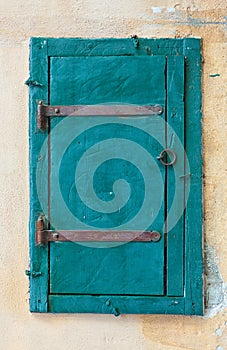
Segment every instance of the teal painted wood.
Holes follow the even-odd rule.
[[[33,38],[37,40],[47,40],[48,44],[48,57],[62,57],[95,56],[123,56],[146,55],[163,55],[167,56],[183,55],[187,44],[194,49],[197,50],[200,44],[200,39],[191,38],[183,39],[173,39],[169,38],[155,39],[139,38],[139,45],[136,49],[131,38],[127,39],[105,38],[95,39],[73,38]]]
[[[102,57],[104,56],[92,57],[53,57],[50,62],[51,85],[50,90],[52,104],[70,104],[74,103],[87,104],[112,103],[127,103],[144,105],[147,104],[163,104],[165,101],[165,71],[166,60],[164,56],[150,56]]]
[[[175,164],[167,168],[167,226],[167,295],[172,296],[183,296],[184,290],[184,210],[184,186],[185,176],[184,131],[184,56],[170,56],[167,61],[167,147],[174,150],[177,156],[177,160]]]
[[[184,39],[173,39],[169,38],[159,39],[155,39],[139,38],[139,44],[136,49],[132,39],[118,39],[114,38],[102,39],[94,39],[72,38],[57,38],[59,39],[52,38],[48,38],[48,54],[52,57],[85,56],[123,56],[146,55],[163,55],[167,56],[176,55],[182,55],[184,48]],[[189,39],[191,42],[197,39]]]
[[[185,310],[185,299],[181,297],[149,297],[143,296],[139,297],[135,296],[114,296],[110,295],[104,296],[99,296],[65,295],[63,296],[59,295],[49,295],[49,312],[54,313],[69,313],[73,312],[78,313],[91,313],[112,314],[116,316],[123,314],[184,314]]]
[[[94,294],[103,295],[107,294],[130,295],[163,295],[163,254],[163,242],[156,243],[130,243],[124,244],[118,247],[108,248],[100,248],[84,247],[83,245],[74,243],[51,244],[50,255],[50,292],[60,294]]]
[[[29,90],[30,97],[29,98],[30,123],[29,128],[29,152],[30,174],[30,248],[30,302],[30,310],[33,312],[47,312],[48,284],[48,247],[41,246],[37,247],[35,244],[35,223],[39,216],[43,211],[40,205],[36,186],[37,178],[44,176],[42,171],[37,171],[37,164],[42,162],[42,157],[40,157],[40,149],[47,135],[38,129],[36,117],[37,105],[38,100],[47,100],[48,96],[48,67],[47,46],[47,42],[45,39],[33,38],[30,43],[30,78],[41,83],[42,86],[31,86]],[[46,189],[42,192],[44,196],[44,200],[47,201],[48,195]],[[48,179],[44,178],[42,183],[47,184]],[[41,275],[36,276],[36,272],[41,272]],[[42,170],[42,164],[38,169]]]
[[[143,230],[147,229],[156,230],[162,233],[164,214],[163,187],[165,172],[165,168],[157,160],[165,142],[165,128],[162,117],[152,117],[122,119],[117,117],[107,118],[90,117],[76,118],[70,117],[68,121],[63,118],[51,121],[51,221],[55,229],[86,229],[86,224],[91,229],[117,229],[122,226],[126,230],[134,229]],[[107,245],[102,245],[107,249],[89,248],[71,243],[51,245],[50,256],[50,293],[121,294],[137,294],[164,295],[164,238],[156,244],[147,243],[131,243],[112,248]],[[165,57],[101,57],[55,58],[51,59],[50,74],[50,104],[58,105],[113,103],[160,104],[165,108]],[[111,203],[111,212],[105,212],[108,202],[114,199],[114,183],[120,179],[126,181],[130,186],[129,199],[125,201],[125,205],[121,205],[123,199],[128,197],[128,186],[121,186],[120,195],[121,199],[115,205]],[[102,210],[90,209],[97,201],[93,195],[93,188],[104,204]],[[87,155],[84,168],[80,165],[82,156],[93,147],[95,149]],[[55,179],[59,172],[61,195],[56,190]],[[84,188],[84,198],[82,201],[77,189],[79,185]],[[73,227],[69,211],[79,220]],[[131,222],[140,210],[144,211],[133,224]],[[146,195],[152,199],[141,209]],[[80,171],[75,187],[75,171]],[[147,154],[153,158],[156,162],[150,163]],[[57,129],[63,129],[62,135]],[[92,171],[96,169],[92,180]],[[59,169],[59,158],[62,162]],[[61,196],[65,201],[61,202]],[[64,210],[66,204],[68,210]],[[77,170],[81,166],[82,170]],[[154,215],[149,214],[153,211]]]
[[[201,75],[202,66],[201,51],[201,44],[199,39],[190,40],[185,38],[184,45],[184,54],[186,57],[186,84],[185,88],[186,134],[186,146],[187,156],[189,160],[190,170],[190,192],[186,207],[185,228],[185,293],[186,297],[185,310],[185,314],[190,314],[203,315],[203,268],[202,247],[203,243],[202,236],[203,211],[202,202],[202,141],[201,137],[202,131],[202,120]],[[189,185],[188,181],[186,181],[186,186]]]
[[[100,306],[96,305],[97,297],[89,295],[89,300],[84,296],[59,296],[49,295],[49,307],[47,308],[48,293],[47,284],[48,271],[47,260],[47,247],[37,248],[34,244],[34,223],[41,210],[35,187],[35,167],[38,150],[45,136],[37,128],[35,122],[35,111],[36,99],[42,99],[47,100],[47,86],[48,58],[52,57],[73,56],[102,56],[105,52],[105,56],[162,55],[168,57],[182,55],[186,56],[185,77],[185,114],[187,130],[185,139],[188,159],[190,163],[191,179],[191,188],[190,195],[186,210],[185,231],[185,281],[184,298],[180,298],[183,302],[180,307],[180,312],[177,308],[167,307],[164,303],[168,301],[170,306],[172,300],[177,298],[165,297],[149,297],[141,303],[136,303],[134,297],[125,298],[125,313],[167,313],[202,314],[203,310],[202,283],[202,173],[201,121],[201,70],[200,39],[139,39],[139,46],[135,48],[131,39],[70,39],[34,38],[31,41],[30,71],[36,71],[37,75],[29,77],[33,80],[41,82],[43,86],[30,86],[30,113],[32,121],[30,127],[30,138],[36,137],[30,142],[31,189],[30,234],[30,247],[31,267],[42,271],[42,278],[31,278],[30,283],[31,287],[30,306],[31,311],[42,312],[48,311],[53,312],[100,312]],[[154,301],[158,307],[150,306],[149,301]],[[124,297],[116,296],[116,301]],[[76,300],[75,304],[72,299]]]

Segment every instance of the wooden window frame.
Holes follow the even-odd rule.
[[[111,313],[117,314],[117,308],[113,305],[120,305],[121,313],[144,314],[172,314],[203,315],[203,262],[202,249],[203,245],[202,228],[203,209],[202,204],[202,154],[201,71],[201,40],[196,38],[174,39],[139,39],[139,45],[134,45],[132,39],[109,39],[45,38],[31,38],[30,47],[30,77],[28,83],[30,90],[29,108],[30,116],[30,129],[29,133],[30,141],[30,238],[30,312]],[[49,271],[48,262],[48,246],[37,246],[35,240],[36,223],[41,212],[36,186],[36,166],[40,149],[46,137],[46,133],[38,128],[36,115],[37,111],[37,101],[41,100],[48,101],[48,86],[49,58],[55,56],[83,56],[92,55],[137,55],[146,54],[172,56],[184,55],[185,59],[185,118],[186,122],[185,133],[185,147],[190,166],[190,192],[185,212],[184,288],[184,296],[180,297],[154,296],[111,296],[111,304],[105,295],[101,296],[66,295],[59,297],[55,295],[49,295],[48,290]]]

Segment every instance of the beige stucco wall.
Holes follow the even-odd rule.
[[[176,1],[170,0],[44,0],[0,0],[0,99],[1,103],[0,152],[0,202],[1,222],[0,267],[0,348],[5,350],[96,349],[181,350],[179,349],[227,350],[227,314],[224,308],[224,281],[227,281],[227,246],[225,237],[227,229],[227,181],[226,151],[227,147],[226,106],[226,28],[224,24],[227,14],[226,0],[180,0]],[[165,37],[198,36],[203,38],[203,91],[205,183],[204,190],[205,215],[206,265],[209,302],[205,317],[159,316],[135,316],[129,315],[116,318],[110,315],[52,315],[30,314],[27,300],[28,282],[24,272],[28,265],[28,118],[28,92],[24,82],[28,77],[29,36],[129,37],[132,33],[142,37]],[[221,76],[209,77],[217,72]]]

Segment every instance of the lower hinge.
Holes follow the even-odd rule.
[[[113,230],[75,230],[46,230],[44,226],[45,226],[45,220],[41,215],[36,224],[36,244],[38,245],[42,244],[43,246],[49,242],[128,242],[132,241],[137,242],[158,242],[161,238],[161,234],[156,231],[150,231],[128,230],[121,231]]]

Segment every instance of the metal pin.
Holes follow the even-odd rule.
[[[59,238],[59,234],[55,232],[52,234],[52,235],[54,239],[58,239]]]

